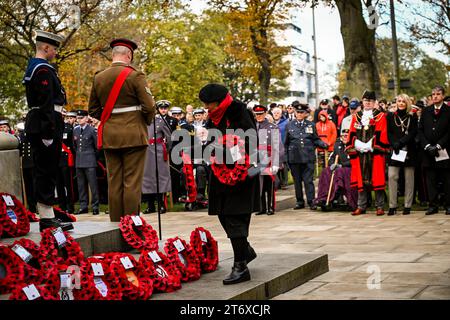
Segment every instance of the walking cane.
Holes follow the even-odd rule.
[[[327,211],[329,208],[330,210],[329,205],[331,194],[331,192],[333,184],[335,172],[335,170],[333,170],[330,182],[330,184],[327,197],[326,205]],[[337,164],[339,159],[339,155],[336,155],[336,157],[334,163],[335,164]]]
[[[158,222],[159,232],[159,239],[162,240],[161,215],[160,210],[161,204],[160,206],[159,195],[159,179],[158,160],[157,145],[156,141],[157,137],[156,126],[156,113],[155,115],[153,124],[154,128],[154,138],[155,158],[155,167],[156,181],[157,201]]]
[[[315,149],[316,165],[316,177],[320,176],[319,175],[319,160],[317,148]]]

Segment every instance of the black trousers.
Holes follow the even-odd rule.
[[[64,167],[60,167],[58,172],[57,179],[57,188],[58,202],[61,209],[65,211],[74,212],[74,198],[73,181],[73,177],[72,168],[66,166]]]
[[[35,213],[37,212],[35,195],[34,192],[34,170],[31,166],[31,168],[23,168],[23,173],[24,185],[26,196],[28,208],[31,212]]]
[[[184,189],[185,189],[183,184],[182,186],[182,165],[177,165],[172,162],[172,160],[170,160],[170,174],[171,178],[172,194],[173,201],[174,203],[178,203],[179,202],[179,198],[185,193]]]
[[[289,164],[289,165],[294,181],[297,203],[304,203],[303,188],[303,183],[304,185],[308,204],[311,204],[314,199],[315,195],[315,189],[313,180],[314,176],[314,162],[309,163]]]
[[[251,216],[249,213],[244,215],[218,215],[219,220],[222,226],[226,233],[228,238],[232,239],[233,238],[247,238],[249,233],[249,228]]]
[[[55,192],[56,188],[56,183],[59,167],[59,162],[62,148],[61,145],[61,140],[54,138],[52,144],[47,147],[43,143],[39,135],[33,135],[29,137],[33,156],[34,168],[34,193],[36,201],[45,205],[53,206],[56,202]]]
[[[446,204],[445,202],[443,206],[450,207],[450,168],[436,168],[426,167],[425,170],[426,182],[430,207],[438,206],[438,194],[439,196],[438,187],[438,183],[441,182],[443,183],[443,191],[445,195],[443,199],[446,199]]]
[[[262,191],[261,192],[261,211],[265,211],[269,210],[273,212],[275,211],[274,185],[274,181],[272,179],[269,175],[262,175],[261,178]]]

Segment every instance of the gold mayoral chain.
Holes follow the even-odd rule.
[[[408,134],[408,130],[410,123],[410,117],[404,117],[406,118],[402,120],[399,115],[395,115],[394,120],[394,122],[397,127],[401,127],[402,133]],[[397,118],[400,122],[400,123],[397,122]],[[405,126],[405,122],[407,122],[406,124]]]

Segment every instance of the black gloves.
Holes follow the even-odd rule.
[[[399,142],[396,142],[392,143],[392,149],[393,149],[395,154],[399,154],[399,152],[401,148],[400,144]]]
[[[429,145],[425,150],[427,151],[430,156],[437,157],[439,155],[438,150],[439,149],[435,146]]]

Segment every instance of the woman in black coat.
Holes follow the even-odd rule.
[[[231,273],[223,280],[223,284],[232,284],[250,280],[250,275],[247,264],[257,256],[247,240],[249,229],[251,214],[260,211],[259,174],[252,177],[247,176],[245,180],[233,186],[227,185],[219,181],[217,177],[212,173],[209,180],[208,211],[209,215],[218,215],[219,220],[232,244],[234,255],[234,264]],[[257,143],[256,124],[253,116],[244,103],[233,99],[224,86],[217,84],[208,84],[200,90],[199,97],[204,104],[204,108],[208,110],[209,119],[207,125],[210,136],[207,141],[211,142],[212,129],[219,130],[223,136],[227,130],[240,129],[247,132],[251,137],[246,143],[246,151],[250,156],[257,153]],[[255,143],[249,143],[252,139]],[[215,152],[221,152],[217,148]]]
[[[400,170],[404,170],[405,182],[405,197],[403,214],[409,214],[414,198],[414,174],[417,158],[417,154],[415,138],[417,134],[417,121],[416,117],[411,111],[411,99],[405,94],[400,94],[396,99],[397,111],[392,113],[388,113],[387,117],[388,131],[388,139],[392,149],[389,161],[388,173],[389,181],[389,211],[388,215],[394,215],[398,206],[398,183]],[[392,159],[393,155],[399,155],[401,151],[406,151],[406,157],[403,162]]]

